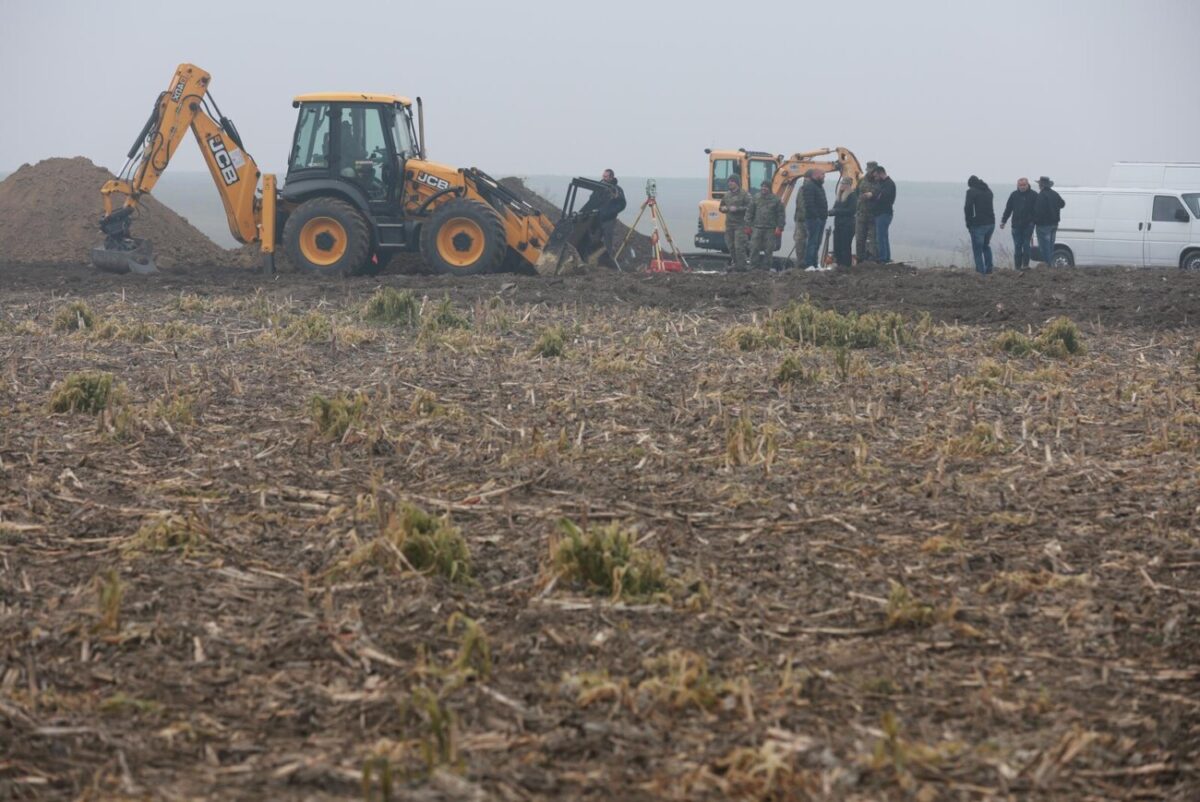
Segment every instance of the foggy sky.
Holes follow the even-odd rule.
[[[241,3],[6,0],[0,36],[0,170],[48,157],[82,155],[115,170],[178,63],[189,60],[213,74],[212,92],[263,169],[283,172],[294,125],[293,95],[313,91],[376,91],[424,97],[430,158],[460,166],[476,166],[494,174],[594,174],[611,165],[619,175],[698,176],[705,172],[704,147],[745,147],[782,153],[837,144],[885,164],[895,179],[960,181],[973,172],[1002,185],[1021,175],[1051,174],[1060,183],[1103,182],[1113,160],[1200,161],[1200,74],[1195,61],[1200,5],[1196,0],[1069,0],[776,2],[495,2],[369,2],[356,0]],[[188,142],[171,166],[179,170],[204,169],[195,146]]]

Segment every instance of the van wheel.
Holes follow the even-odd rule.
[[[1185,270],[1195,270],[1200,271],[1200,251],[1193,251],[1184,255],[1180,266]]]
[[[1073,255],[1069,249],[1058,245],[1053,252],[1053,258],[1052,267],[1067,268],[1075,266]]]

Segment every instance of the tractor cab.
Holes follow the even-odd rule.
[[[696,248],[726,251],[725,234],[725,215],[720,210],[720,202],[727,192],[729,178],[735,177],[744,191],[755,193],[763,181],[772,181],[783,158],[766,152],[739,150],[707,150],[709,161],[709,178],[706,196],[699,204],[699,221],[695,242]]]
[[[299,112],[284,188],[284,199],[317,187],[312,182],[339,183],[352,200],[378,211],[397,200],[405,161],[420,154],[413,123],[410,100],[396,96],[342,93],[303,95],[294,99],[293,105]]]

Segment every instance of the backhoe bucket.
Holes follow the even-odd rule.
[[[133,273],[142,275],[158,273],[150,241],[141,239],[126,240],[127,247],[101,247],[93,249],[91,255],[93,265],[101,271],[119,274]]]

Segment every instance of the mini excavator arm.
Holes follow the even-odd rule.
[[[790,157],[781,161],[774,175],[773,182],[773,191],[787,206],[796,183],[810,170],[817,169],[823,173],[840,172],[843,177],[850,177],[856,187],[863,174],[862,168],[854,154],[846,148],[825,148],[794,154]],[[816,160],[815,157],[826,156],[836,154],[836,160]]]
[[[100,188],[105,210],[100,226],[106,237],[105,248],[93,251],[93,260],[98,266],[120,270],[122,261],[127,262],[126,269],[144,267],[148,259],[151,273],[153,266],[148,243],[132,239],[130,232],[131,219],[139,207],[141,196],[150,192],[169,165],[171,159],[188,131],[193,133],[220,194],[231,232],[240,243],[259,242],[269,266],[274,249],[276,189],[274,175],[263,176],[262,196],[258,194],[259,171],[254,159],[245,151],[233,122],[222,115],[208,91],[210,75],[194,65],[180,64],[166,92],[161,93],[148,120],[128,153],[128,162],[118,178],[107,182]],[[113,195],[126,196],[122,208],[114,210]]]

